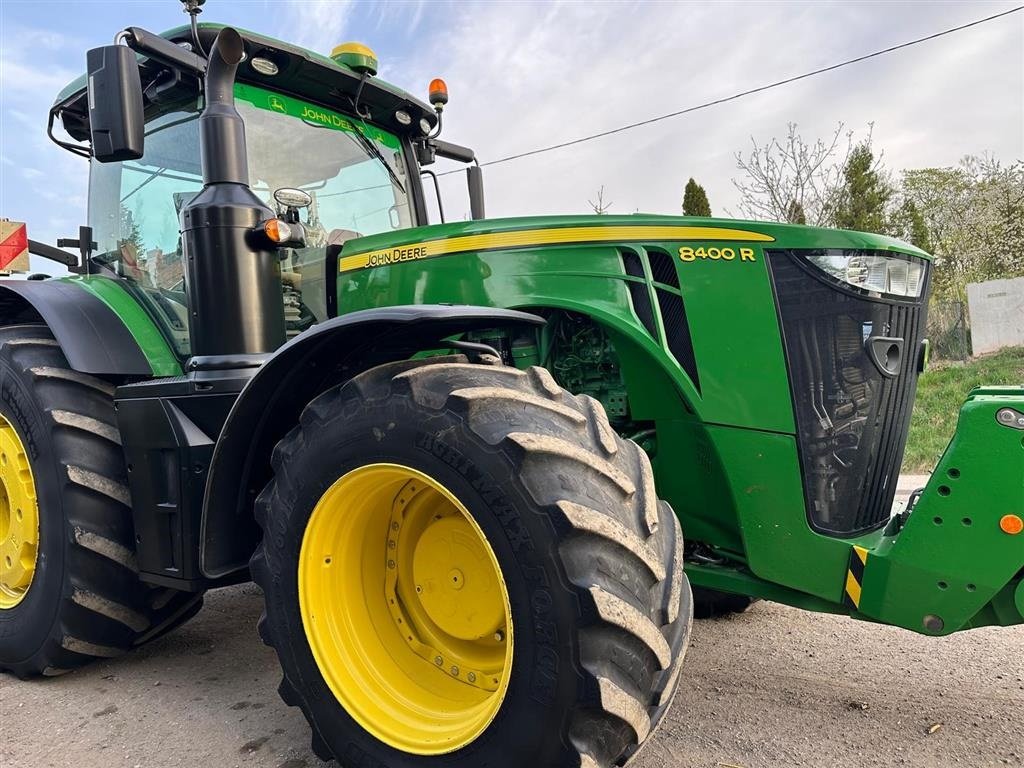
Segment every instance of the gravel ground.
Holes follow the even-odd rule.
[[[696,623],[676,705],[634,766],[641,768],[680,766],[719,768],[918,766],[1024,766],[1024,628],[975,630],[940,640],[903,631],[761,602],[741,617]],[[255,587],[248,585],[212,592],[202,613],[181,630],[124,659],[99,663],[65,677],[25,682],[0,674],[0,765],[4,768],[158,768],[178,766],[312,768],[324,765],[309,752],[309,731],[298,710],[286,707],[277,696],[278,669],[275,655],[260,643],[254,629],[263,598]]]

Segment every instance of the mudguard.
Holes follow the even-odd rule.
[[[132,334],[118,315],[93,294],[73,284],[57,280],[34,281],[0,280],[0,325],[43,321],[52,331],[71,367],[78,371],[95,375],[152,376],[153,370]]]
[[[290,341],[265,362],[240,393],[227,418],[213,454],[203,506],[200,565],[207,578],[219,578],[245,567],[260,535],[253,519],[254,499],[270,478],[270,457],[274,446],[298,421],[303,408],[318,394],[376,365],[413,356],[418,352],[445,347],[444,339],[467,331],[544,324],[543,318],[518,311],[484,307],[423,305],[390,307],[353,312],[318,325]]]

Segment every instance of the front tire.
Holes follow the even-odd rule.
[[[639,447],[616,436],[597,401],[564,393],[545,370],[467,364],[462,358],[382,365],[315,399],[273,453],[274,478],[257,500],[257,518],[265,534],[250,566],[267,598],[260,634],[277,652],[285,674],[279,690],[287,703],[301,707],[313,729],[313,750],[346,766],[430,767],[611,766],[631,758],[659,722],[674,695],[692,621],[689,585],[682,570],[683,537],[671,508],[656,498],[649,462]],[[452,591],[440,602],[428,599],[432,574],[447,574],[456,586],[438,588],[473,590],[487,556],[443,555],[458,550],[491,553],[499,589],[479,589],[474,602]],[[491,680],[470,682],[466,667],[450,663],[450,652],[494,671]],[[456,532],[437,549],[440,526]],[[416,517],[414,498],[430,513]],[[494,649],[507,643],[507,659]]]
[[[8,549],[0,553],[0,669],[22,676],[62,674],[98,658],[114,658],[179,626],[200,610],[203,595],[153,587],[139,580],[135,558],[135,542],[125,462],[114,409],[114,386],[105,381],[73,370],[46,325],[23,325],[0,328],[0,434],[0,488],[0,537],[19,541],[21,567]],[[27,479],[32,490],[19,490],[16,478]]]

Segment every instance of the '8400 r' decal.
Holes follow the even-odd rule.
[[[693,262],[699,260],[725,261],[756,262],[755,250],[744,247],[737,249],[730,247],[700,247],[696,248],[685,246],[679,249],[679,255],[682,262]]]

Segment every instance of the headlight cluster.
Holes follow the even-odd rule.
[[[886,255],[853,250],[830,249],[807,255],[808,261],[834,278],[871,294],[913,298],[920,298],[924,285],[926,262],[909,256],[899,255]]]

